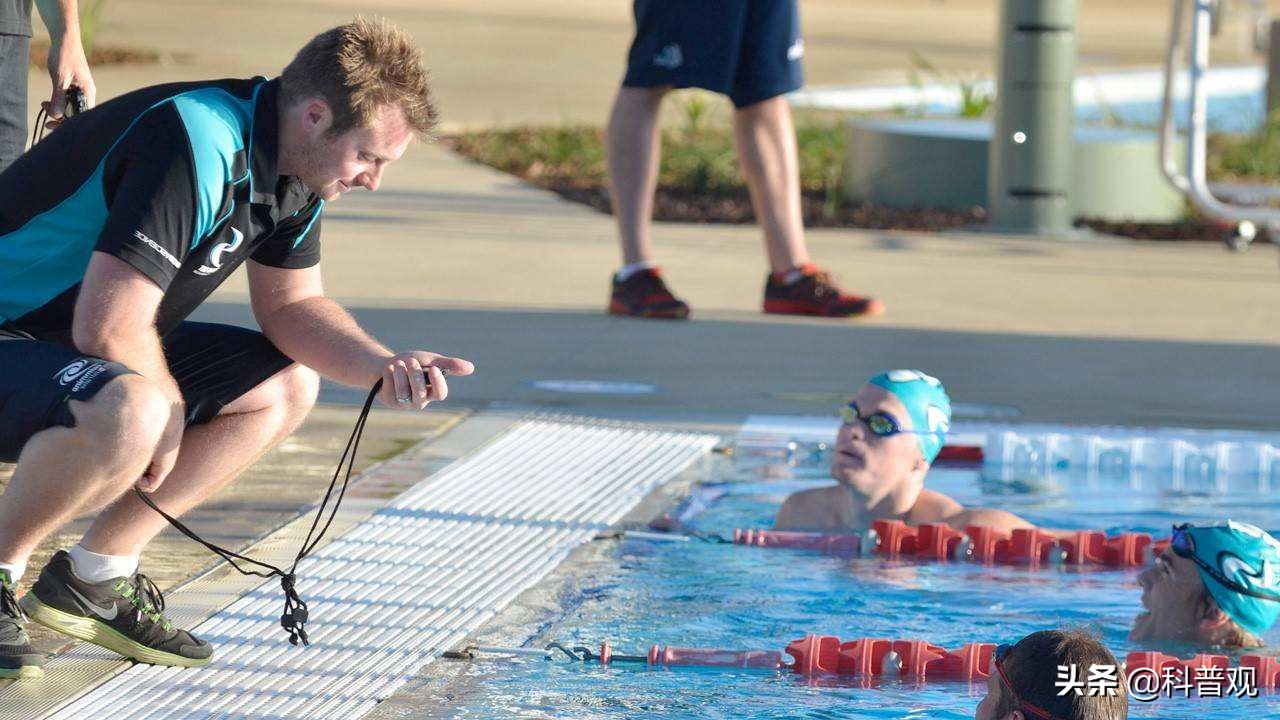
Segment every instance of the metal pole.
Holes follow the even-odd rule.
[[[1269,38],[1267,52],[1267,84],[1266,105],[1268,121],[1275,116],[1277,108],[1280,107],[1280,20],[1272,20],[1269,27]]]
[[[1041,234],[1067,233],[1073,228],[1070,194],[1074,140],[1073,81],[1077,54],[1076,27],[1078,0],[1003,0],[1000,21],[1001,48],[998,61],[996,121],[989,150],[988,196],[991,227],[999,231]]]

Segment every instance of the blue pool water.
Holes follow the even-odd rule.
[[[1207,125],[1210,132],[1244,133],[1257,131],[1262,125],[1266,113],[1264,92],[1260,91],[1248,93],[1210,97],[1207,110]],[[1110,105],[1092,105],[1076,107],[1077,121],[1084,123],[1101,122],[1132,126],[1157,128],[1161,119],[1161,107],[1159,102],[1139,102],[1117,103]],[[1178,125],[1184,129],[1185,123],[1181,119],[1187,116],[1189,103],[1184,101],[1174,103],[1174,117],[1179,118]]]
[[[973,641],[1009,642],[1035,630],[1067,625],[1092,627],[1120,659],[1135,647],[1125,638],[1140,604],[1135,571],[1057,569],[1032,571],[1025,568],[836,558],[808,552],[696,543],[682,544],[616,540],[570,570],[572,582],[561,582],[547,620],[527,645],[538,648],[551,641],[596,646],[607,638],[620,653],[642,653],[651,645],[781,650],[810,631],[850,639],[865,636],[920,639],[951,648]],[[683,668],[653,671],[626,665],[610,668],[559,661],[488,659],[468,664],[446,693],[429,699],[430,714],[464,718],[560,717],[611,718],[660,717],[765,718],[969,718],[986,687],[941,680],[927,683],[828,678],[810,679],[785,672]],[[1243,481],[1222,490],[1176,490],[1155,481],[1137,489],[1120,480],[1097,479],[1076,485],[985,481],[977,469],[935,469],[927,483],[963,503],[1002,506],[1044,526],[1166,534],[1172,521],[1209,522],[1228,516],[1274,529],[1280,501]],[[694,530],[726,534],[738,527],[767,527],[788,491],[822,482],[827,470],[820,460],[800,467],[741,467],[721,459],[708,470],[702,484],[728,491],[691,521]],[[1223,718],[1280,716],[1280,694],[1254,698],[1161,699],[1151,704],[1133,703],[1131,718]],[[1267,644],[1280,644],[1280,633],[1271,632]]]

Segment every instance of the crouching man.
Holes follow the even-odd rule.
[[[54,555],[20,605],[29,617],[53,629],[149,664],[195,666],[209,662],[212,647],[164,618],[161,592],[138,569],[140,553],[167,522],[130,492],[135,485],[171,514],[182,515],[230,481],[300,425],[315,401],[319,375],[365,389],[382,379],[382,402],[398,408],[420,409],[447,396],[446,374],[469,375],[471,363],[421,350],[392,351],[375,340],[323,292],[319,262],[322,209],[353,188],[378,189],[384,169],[436,122],[419,50],[405,33],[386,23],[361,19],[315,36],[277,78],[175,83],[136,90],[69,119],[0,175],[0,428],[0,461],[18,463],[0,502],[0,677],[40,676],[14,590],[39,542],[77,516],[98,513],[78,545]],[[247,268],[252,309],[261,331],[184,320],[241,264]]]

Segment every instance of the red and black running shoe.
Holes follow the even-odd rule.
[[[787,273],[773,273],[769,275],[765,289],[763,308],[765,313],[837,317],[867,316],[883,314],[884,303],[874,298],[841,292],[833,283],[828,273],[810,263],[799,267],[802,276],[789,284],[783,282]]]
[[[615,273],[612,282],[612,294],[608,310],[609,314],[661,319],[686,319],[689,315],[689,306],[671,293],[656,267],[637,271],[624,281],[620,281]]]

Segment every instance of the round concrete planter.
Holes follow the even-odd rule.
[[[852,119],[848,124],[849,141],[846,158],[846,192],[849,200],[902,208],[925,207],[964,209],[987,204],[988,150],[992,131],[990,122],[974,120],[914,119]],[[1076,127],[1070,200],[1073,216],[1119,221],[1170,222],[1183,218],[1186,202],[1159,173],[1155,133],[1147,131],[1088,126]]]

